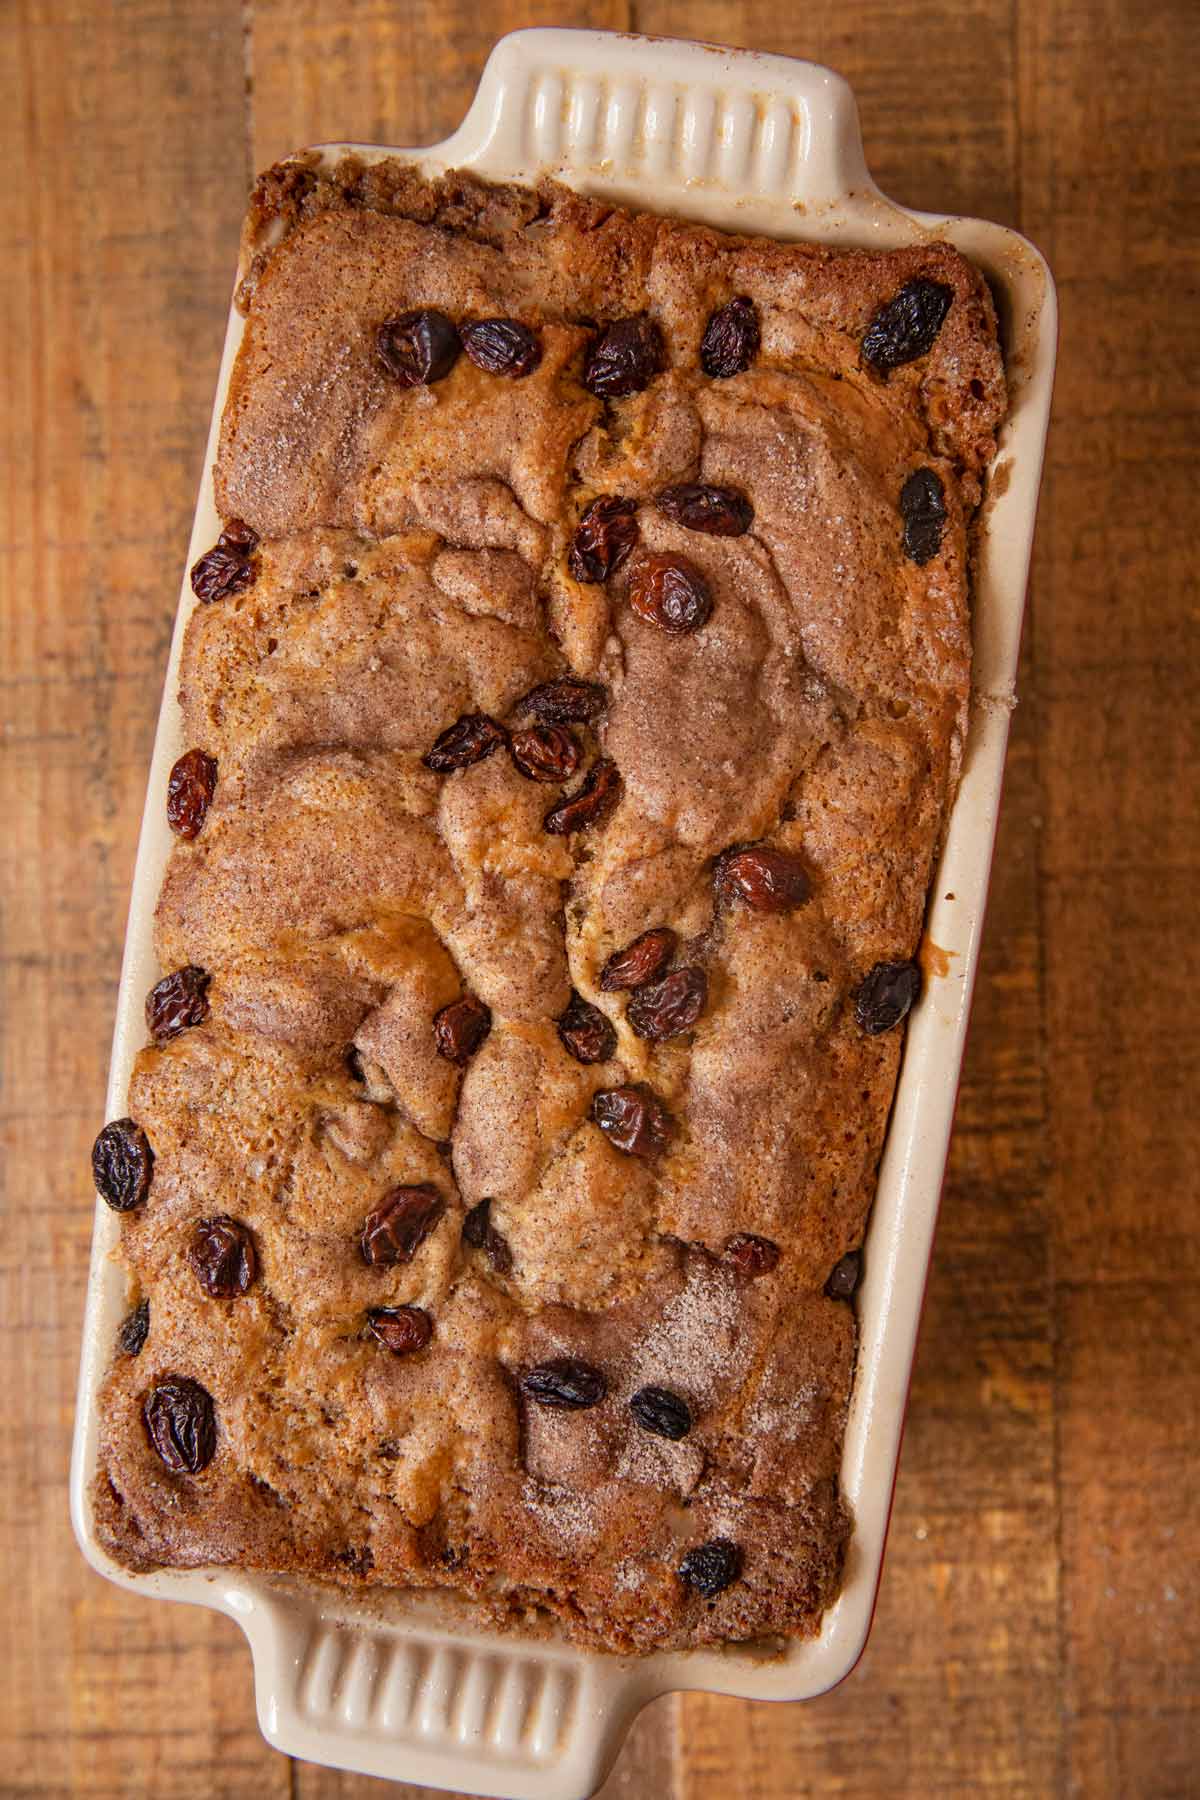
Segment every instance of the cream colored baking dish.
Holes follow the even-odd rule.
[[[1044,261],[1021,237],[994,224],[908,212],[878,193],[863,160],[855,100],[841,78],[809,62],[613,33],[534,30],[506,36],[492,53],[468,116],[454,137],[428,151],[400,151],[431,172],[466,165],[494,178],[530,179],[547,170],[584,190],[729,229],[836,244],[888,247],[945,236],[987,272],[1004,321],[1012,406],[997,456],[1003,471],[984,509],[974,596],[975,689],[965,767],[930,908],[929,937],[945,952],[911,1023],[869,1231],[858,1368],[844,1449],[842,1483],[856,1520],[843,1590],[816,1638],[769,1662],[737,1650],[663,1654],[636,1661],[578,1651],[558,1641],[487,1633],[451,1603],[399,1594],[360,1602],[307,1583],[224,1571],[130,1575],[110,1562],[95,1541],[88,1494],[96,1457],[96,1393],[124,1304],[124,1277],[112,1259],[119,1221],[97,1205],[72,1470],[72,1514],[77,1537],[92,1567],[136,1593],[205,1605],[238,1619],[252,1646],[260,1727],[275,1747],[318,1763],[516,1800],[580,1800],[602,1781],[637,1710],[668,1689],[704,1689],[762,1699],[805,1699],[827,1690],[855,1666],[869,1631],[884,1545],[910,1371],[955,1100],[993,847],[1055,353],[1055,293]],[[144,1039],[142,1000],[158,974],[151,946],[151,918],[170,844],[163,803],[167,772],[182,748],[175,695],[182,628],[194,601],[184,582],[136,865],[105,1116],[123,1114],[132,1060]],[[231,311],[188,563],[209,546],[218,530],[210,479],[218,422],[242,321]],[[338,144],[370,157],[396,151]]]

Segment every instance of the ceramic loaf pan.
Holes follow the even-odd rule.
[[[983,508],[974,593],[974,690],[964,770],[930,904],[928,936],[945,952],[911,1021],[869,1231],[859,1310],[861,1342],[840,1478],[855,1519],[843,1590],[817,1637],[770,1661],[736,1650],[660,1654],[633,1661],[577,1650],[556,1640],[489,1633],[452,1603],[401,1593],[360,1600],[311,1584],[225,1570],[132,1576],[109,1561],[95,1540],[88,1495],[97,1453],[96,1394],[125,1302],[115,1215],[97,1205],[71,1482],[74,1528],[89,1563],[112,1580],[144,1596],[193,1602],[235,1617],[251,1642],[260,1727],[278,1749],[315,1762],[412,1782],[518,1800],[583,1800],[603,1779],[637,1710],[666,1690],[702,1689],[766,1700],[812,1698],[852,1670],[869,1632],[888,1520],[909,1377],[954,1106],[992,855],[1055,353],[1055,290],[1041,257],[1015,233],[987,222],[910,213],[880,195],[864,165],[855,100],[840,77],[816,65],[774,56],[606,33],[532,29],[503,38],[491,55],[469,114],[455,136],[426,152],[332,144],[326,154],[407,155],[429,173],[463,165],[495,179],[531,180],[548,171],[584,191],[737,232],[884,249],[935,236],[947,238],[987,273],[1000,309],[1012,401],[996,459],[1002,472]],[[170,844],[163,803],[168,770],[183,747],[175,694],[183,626],[194,602],[185,580],[167,676],[135,873],[105,1116],[123,1115],[132,1061],[144,1038],[142,999],[159,974],[151,944],[152,915]],[[210,487],[216,434],[242,321],[231,310],[188,566],[219,530]]]

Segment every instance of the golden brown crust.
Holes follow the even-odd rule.
[[[835,1263],[861,1242],[898,1063],[900,1034],[865,1035],[851,997],[874,963],[912,957],[961,751],[969,686],[966,535],[1005,400],[991,304],[978,272],[939,241],[884,255],[779,244],[613,209],[554,185],[501,189],[459,172],[428,182],[404,164],[296,160],[261,178],[247,222],[246,332],[222,425],[217,503],[261,532],[253,583],[191,618],[180,686],[187,741],[217,760],[217,791],[199,836],[174,848],[156,919],[163,969],[197,963],[211,974],[209,1021],[139,1057],[128,1104],[156,1153],[150,1199],[123,1224],[132,1290],[150,1301],[150,1333],[139,1356],[118,1355],[106,1383],[97,1515],[105,1542],[131,1567],[229,1562],[342,1582],[458,1587],[497,1619],[553,1615],[582,1642],[632,1650],[813,1631],[836,1590],[849,1520],[836,1486],[855,1346],[853,1309],[822,1292]],[[547,832],[542,817],[564,789],[526,779],[504,749],[449,776],[422,762],[437,735],[468,713],[518,725],[522,695],[568,672],[606,689],[601,716],[573,727],[586,768],[603,755],[620,770],[621,798],[598,826],[572,837]],[[636,498],[640,554],[686,556],[712,591],[712,618],[691,636],[668,636],[627,603],[636,554],[605,586],[574,581],[566,556],[582,508],[599,493]],[[400,389],[380,363],[374,336],[383,319],[419,305],[467,318],[512,315],[537,332],[542,361],[519,381],[459,363],[437,386]],[[614,950],[663,925],[708,985],[695,1027],[662,1044],[638,1036],[599,971]],[[194,1476],[164,1468],[140,1420],[144,1396],[170,1374],[201,1382],[215,1403],[216,1455]],[[662,330],[667,365],[642,392],[604,403],[582,385],[583,360],[598,323],[644,311]],[[862,361],[861,338],[878,309],[919,276],[949,288],[951,307],[929,352],[882,378]],[[801,858],[812,898],[781,915],[714,902],[714,865],[728,847],[762,839]],[[669,1148],[654,1161],[622,1155],[591,1120],[596,1092],[630,1083],[651,1088],[675,1121]],[[442,1209],[410,1262],[369,1267],[358,1246],[364,1220],[398,1185],[432,1188]],[[197,1221],[220,1213],[241,1219],[257,1245],[258,1279],[236,1299],[207,1294],[187,1253]],[[662,485],[693,480],[742,490],[755,508],[746,536],[698,535],[653,506]],[[763,348],[744,373],[709,380],[696,351],[712,310],[743,294],[757,305]],[[532,1364],[569,1355],[605,1372],[606,1398],[577,1413],[527,1403],[518,1380]],[[938,552],[921,565],[904,556],[899,490],[916,467],[942,481],[947,519]],[[432,1018],[466,992],[489,1006],[491,1033],[465,1063],[438,1056]],[[716,1537],[741,1546],[740,1578],[706,1601],[677,1577],[684,1551]],[[577,1062],[555,1028],[573,990],[608,1016],[614,1037],[602,1062]],[[428,1348],[396,1358],[365,1327],[377,1307],[419,1306],[434,1322]],[[686,1397],[694,1425],[677,1443],[640,1427],[628,1401],[646,1383]],[[779,1246],[778,1267],[752,1275],[725,1251],[733,1233],[757,1233]],[[486,1200],[489,1223],[462,1236],[467,1210]]]

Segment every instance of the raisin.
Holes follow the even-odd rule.
[[[114,1211],[123,1212],[132,1210],[144,1202],[150,1187],[154,1156],[145,1131],[129,1117],[107,1123],[97,1137],[92,1148],[92,1169],[95,1186],[101,1197]]]
[[[126,1315],[118,1330],[116,1344],[118,1352],[129,1357],[137,1357],[143,1348],[149,1333],[150,1317],[149,1301],[144,1299]]]
[[[507,741],[508,734],[503,726],[485,714],[472,714],[463,716],[439,735],[431,749],[422,759],[426,767],[437,773],[449,773],[472,765],[486,758]]]
[[[222,549],[236,549],[248,555],[254,551],[260,540],[257,531],[241,519],[233,518],[225,523],[218,537],[217,544]]]
[[[642,1388],[633,1394],[629,1402],[630,1408],[639,1424],[653,1434],[678,1442],[689,1433],[693,1423],[690,1408],[681,1397],[667,1389],[651,1385]]]
[[[376,342],[379,356],[388,371],[403,388],[432,384],[445,378],[456,362],[461,346],[458,332],[453,322],[443,313],[434,309],[421,309],[408,312],[388,320],[379,327]]]
[[[257,1255],[251,1231],[241,1222],[226,1215],[201,1220],[196,1227],[189,1250],[189,1260],[201,1286],[210,1297],[231,1299],[245,1294],[254,1282],[258,1271]]]
[[[431,1318],[423,1309],[409,1305],[369,1309],[367,1315],[368,1328],[376,1340],[397,1356],[409,1355],[425,1347],[431,1339],[433,1327]]]
[[[906,479],[901,490],[900,509],[904,522],[903,545],[905,557],[920,566],[926,564],[937,554],[941,544],[947,517],[943,485],[935,471],[925,467],[916,470]]]
[[[724,1253],[740,1274],[753,1278],[773,1271],[780,1261],[780,1248],[771,1240],[753,1233],[735,1233],[725,1240]]]
[[[678,1567],[678,1574],[681,1580],[706,1598],[712,1599],[735,1581],[741,1572],[742,1558],[740,1548],[728,1539],[718,1538],[698,1546],[687,1553]]]
[[[631,606],[640,618],[674,635],[685,635],[703,627],[711,614],[713,602],[709,587],[698,569],[683,558],[660,554],[642,556],[630,577],[628,596]]]
[[[568,557],[569,573],[580,583],[601,584],[621,566],[638,539],[637,503],[631,499],[605,495],[594,500],[584,512],[574,534]]]
[[[462,1239],[469,1247],[484,1251],[488,1256],[494,1270],[505,1276],[511,1272],[513,1264],[512,1254],[507,1240],[493,1228],[490,1222],[491,1199],[484,1199],[469,1210],[464,1219],[462,1231]]]
[[[607,1383],[602,1371],[577,1358],[563,1357],[550,1360],[527,1371],[521,1379],[521,1389],[525,1396],[539,1405],[561,1410],[580,1410],[594,1406],[603,1400],[607,1391]]]
[[[521,774],[535,781],[560,784],[570,779],[579,766],[581,755],[579,743],[566,727],[539,724],[519,730],[512,735],[509,746],[513,762]]]
[[[621,779],[615,764],[609,759],[599,759],[590,769],[582,785],[575,794],[560,802],[546,813],[543,822],[545,830],[555,835],[567,835],[593,824],[609,812],[619,799],[621,788]]]
[[[720,536],[736,536],[746,534],[754,518],[753,508],[744,494],[738,489],[694,483],[683,483],[661,489],[655,498],[658,510],[667,518],[691,531]]]
[[[907,282],[895,297],[876,312],[862,340],[862,356],[876,371],[884,375],[893,369],[916,359],[928,352],[937,337],[953,299],[953,290],[945,284],[922,277]]]
[[[701,343],[700,362],[704,373],[713,378],[728,378],[745,371],[753,361],[760,347],[760,329],[757,308],[748,296],[738,296],[710,315]]]
[[[195,965],[188,965],[162,978],[150,991],[145,1002],[146,1027],[157,1044],[165,1043],[187,1029],[203,1023],[209,1015],[210,1010],[207,992],[211,978],[206,971]]]
[[[727,851],[717,861],[714,878],[718,894],[737,898],[753,910],[768,913],[786,913],[804,905],[811,896],[811,884],[800,858],[789,851],[769,846],[753,846]]]
[[[673,971],[659,981],[641,988],[630,1001],[627,1010],[628,1023],[638,1037],[655,1041],[664,1041],[690,1030],[701,1016],[707,1001],[707,976],[699,967],[684,967]]]
[[[913,961],[876,963],[862,982],[854,995],[855,1016],[860,1027],[869,1035],[878,1035],[889,1030],[902,1021],[918,998],[921,988],[921,974],[918,964]]]
[[[252,554],[258,543],[258,534],[240,520],[232,520],[221,532],[215,545],[197,560],[190,572],[190,582],[194,593],[200,601],[210,603],[243,591],[254,583],[256,575]]]
[[[430,1183],[395,1187],[364,1220],[360,1238],[361,1253],[365,1262],[372,1266],[387,1266],[409,1263],[445,1210],[445,1199]]]
[[[611,1144],[621,1152],[647,1158],[657,1156],[667,1148],[673,1129],[671,1118],[660,1100],[647,1089],[636,1085],[597,1091],[592,1101],[591,1116]]]
[[[462,1229],[462,1240],[471,1248],[484,1249],[489,1228],[491,1199],[486,1197],[469,1210],[464,1217]]]
[[[670,962],[678,940],[675,932],[666,926],[645,931],[622,949],[609,956],[600,973],[599,986],[603,992],[623,991],[637,988],[656,979]]]
[[[215,1412],[212,1397],[199,1382],[185,1376],[168,1376],[148,1393],[143,1404],[143,1420],[151,1443],[166,1468],[173,1474],[198,1474],[212,1461],[216,1446]]]
[[[584,385],[592,394],[605,399],[622,397],[644,389],[664,365],[664,349],[659,326],[645,313],[617,320],[605,328],[589,349],[584,368]]]
[[[472,362],[484,372],[520,378],[532,372],[541,361],[542,351],[537,337],[531,329],[515,320],[504,318],[489,318],[460,326],[459,333],[464,351]]]
[[[485,1040],[491,1029],[491,1012],[485,1003],[473,995],[467,995],[439,1010],[433,1021],[435,1044],[438,1054],[448,1061],[461,1066],[466,1064]]]
[[[573,992],[571,1000],[566,1010],[556,1022],[559,1036],[568,1052],[581,1063],[590,1064],[606,1061],[614,1055],[617,1047],[617,1034],[611,1022],[601,1010]]]
[[[511,1274],[513,1267],[513,1257],[508,1241],[503,1235],[493,1229],[489,1231],[485,1245],[485,1249],[494,1271],[498,1274],[504,1276]]]
[[[825,1292],[828,1297],[837,1300],[849,1300],[855,1292],[861,1278],[862,1262],[862,1250],[854,1250],[843,1256],[833,1268],[825,1285]]]
[[[198,747],[187,752],[176,761],[168,775],[167,814],[169,826],[180,837],[190,840],[197,836],[202,826],[215,791],[218,765],[214,759]]]
[[[518,705],[517,711],[530,714],[540,723],[559,725],[574,723],[589,723],[595,720],[607,704],[607,691],[603,686],[569,677],[565,677],[539,685],[525,695]]]

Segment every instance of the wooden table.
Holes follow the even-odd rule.
[[[697,36],[807,55],[841,69],[859,93],[869,160],[884,189],[917,206],[986,215],[1022,229],[1048,254],[1062,297],[1063,350],[991,915],[877,1623],[858,1672],[823,1702],[774,1708],[705,1697],[660,1701],[640,1721],[607,1793],[647,1800],[975,1794],[1152,1797],[1200,1792],[1200,1528],[1184,1497],[1196,1470],[1200,1314],[1197,885],[1197,329],[1200,9],[1188,0],[733,0],[557,0],[7,0],[2,9],[4,475],[2,713],[4,1287],[0,1392],[1,1794],[331,1799],[384,1789],[279,1757],[257,1735],[247,1649],[234,1625],[211,1615],[137,1602],[91,1575],[70,1539],[65,1487],[91,1199],[86,1163],[102,1097],[137,819],[204,439],[245,187],[258,166],[322,137],[434,142],[461,118],[490,43],[518,23],[570,23]]]

